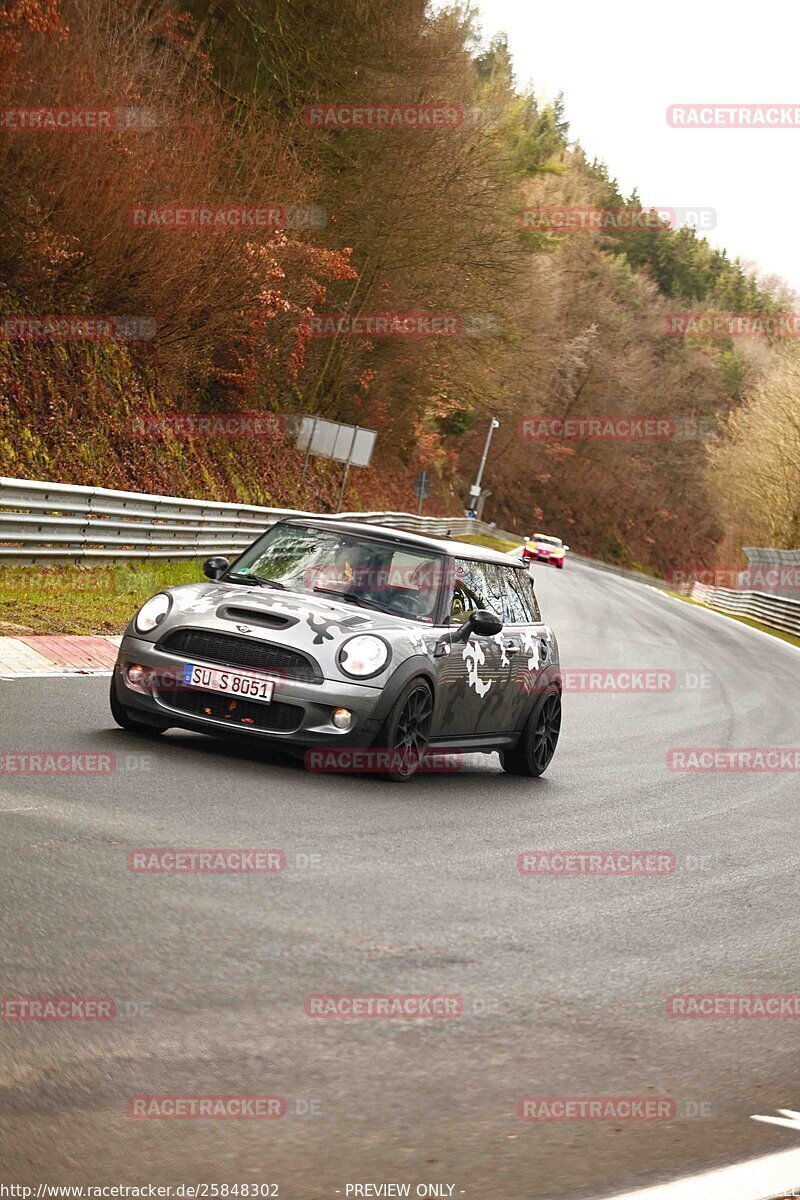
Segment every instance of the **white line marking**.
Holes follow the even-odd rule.
[[[769,1200],[792,1192],[800,1183],[800,1149],[785,1151],[654,1187],[615,1196],[611,1200]]]
[[[88,669],[84,670],[76,669],[68,669],[70,670],[52,671],[41,670],[26,672],[22,674],[0,674],[0,681],[21,681],[34,678],[59,678],[112,677],[113,669]]]
[[[34,811],[36,810],[35,806],[26,806],[28,807],[23,807],[8,809],[0,809],[0,814],[5,813],[12,813],[30,811]]]
[[[778,1112],[782,1113],[783,1117],[762,1116],[758,1115],[752,1117],[753,1120],[774,1124],[790,1128],[796,1132],[800,1132],[800,1113],[793,1110],[785,1109],[778,1109]]]

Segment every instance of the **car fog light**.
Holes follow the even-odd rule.
[[[125,675],[128,686],[138,691],[142,692],[146,692],[146,674],[145,670],[142,666],[135,664],[129,664],[126,669]]]
[[[339,729],[344,730],[348,730],[351,726],[353,718],[351,711],[344,708],[339,708],[334,711],[332,720],[333,724]]]

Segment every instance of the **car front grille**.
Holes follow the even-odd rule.
[[[169,707],[191,715],[223,722],[230,726],[276,732],[290,732],[298,728],[303,718],[303,711],[301,707],[283,702],[261,703],[205,690],[185,688],[158,691],[158,699]]]
[[[303,653],[278,645],[251,638],[200,629],[185,628],[173,631],[158,646],[159,650],[180,655],[192,661],[198,659],[203,661],[273,672],[284,678],[311,683],[322,682],[322,673],[316,661]]]

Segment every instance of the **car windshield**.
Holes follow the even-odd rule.
[[[534,534],[534,541],[554,546],[563,546],[561,539],[549,536]]]
[[[270,530],[242,555],[230,573],[230,578],[256,576],[297,592],[339,596],[354,603],[427,623],[434,621],[443,574],[443,556],[412,547],[326,528],[278,524]]]

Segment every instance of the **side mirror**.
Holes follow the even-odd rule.
[[[227,571],[229,564],[229,560],[224,557],[211,557],[204,561],[202,568],[204,575],[211,580],[216,580]]]
[[[563,547],[564,551],[567,551],[571,548],[567,545],[564,545]]]
[[[487,610],[475,610],[451,635],[452,642],[467,642],[473,633],[482,636],[493,636],[501,632],[503,625],[501,618]]]
[[[528,542],[531,540],[530,536],[524,536],[523,539],[523,541],[527,543]]]

